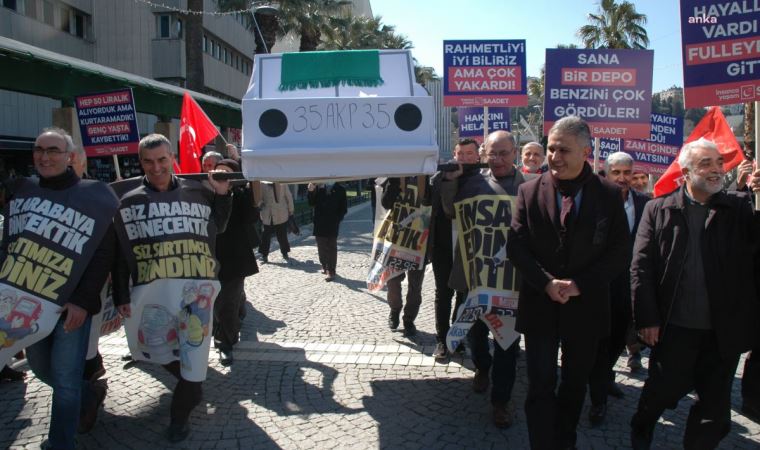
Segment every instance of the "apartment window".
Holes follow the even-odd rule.
[[[171,15],[158,15],[158,38],[171,38]]]
[[[83,39],[89,37],[90,29],[90,16],[78,10],[74,10],[72,13],[73,17],[73,20],[71,24],[71,34]]]
[[[223,60],[225,64],[229,64],[229,57],[230,55],[226,47],[223,49],[223,53],[224,57]]]
[[[183,24],[181,19],[177,18],[175,20],[175,35],[172,37],[180,38],[181,40],[183,33]]]
[[[206,53],[209,51],[208,48],[208,38],[205,34],[203,37],[203,52]]]
[[[23,0],[2,0],[2,6],[9,9],[16,11],[23,14],[24,13],[23,8]]]
[[[51,26],[55,26],[54,19],[54,8],[52,2],[45,0],[43,0],[43,15],[45,23]]]
[[[220,59],[221,57],[221,47],[219,43],[215,43],[214,50],[214,56],[216,59]]]
[[[70,34],[71,30],[70,8],[62,6],[59,11],[60,13],[60,17],[59,26],[60,30]]]
[[[38,4],[37,0],[33,0],[26,3],[25,8],[25,14],[29,17],[34,19],[43,20],[39,13],[38,8]]]

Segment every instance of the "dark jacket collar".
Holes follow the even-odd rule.
[[[680,209],[685,209],[686,187],[684,183],[678,190],[668,194],[663,201],[663,208]],[[709,201],[707,206],[711,208],[722,207],[730,207],[731,204],[725,191],[720,191],[712,196]]]
[[[39,187],[55,190],[61,190],[66,189],[78,183],[80,179],[76,174],[71,167],[67,167],[65,172],[60,175],[52,177],[40,177],[39,182]]]
[[[173,190],[177,188],[179,184],[179,179],[174,175],[172,175],[169,187],[169,191]],[[147,176],[143,176],[143,180],[142,181],[143,185],[152,190],[158,192],[158,189],[149,182]]]

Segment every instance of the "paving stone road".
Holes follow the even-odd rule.
[[[413,449],[503,448],[529,448],[523,409],[527,383],[524,357],[520,357],[513,397],[518,409],[515,424],[505,431],[491,426],[489,396],[471,391],[472,366],[460,356],[441,363],[434,361],[433,278],[429,268],[423,287],[423,303],[417,323],[419,334],[413,341],[403,339],[400,332],[391,332],[386,325],[388,310],[383,294],[369,294],[365,285],[371,236],[368,203],[352,208],[342,226],[339,242],[338,279],[332,283],[323,282],[313,237],[305,236],[294,241],[291,264],[283,261],[275,249],[260,273],[247,279],[248,310],[232,367],[222,368],[212,348],[203,402],[191,415],[192,432],[187,440],[173,447],[164,439],[174,378],[158,366],[145,363],[126,364],[119,358],[128,351],[123,332],[101,339],[101,349],[108,372],[109,393],[96,426],[89,434],[79,436],[79,446],[84,449],[231,448],[257,449],[370,448]],[[27,383],[0,383],[0,448],[37,449],[46,436],[49,423],[50,389],[28,374]],[[627,396],[622,400],[610,399],[607,421],[600,428],[590,428],[587,420],[588,400],[581,421],[578,446],[582,449],[628,448],[628,422],[633,412],[645,376],[630,374],[619,360],[617,380]],[[760,448],[760,426],[740,414],[740,372],[733,393],[733,429],[720,448],[728,449]],[[690,399],[683,399],[676,410],[666,412],[656,431],[656,449],[679,449]]]

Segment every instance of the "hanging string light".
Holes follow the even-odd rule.
[[[155,8],[162,8],[171,11],[183,14],[201,15],[218,16],[222,16],[249,13],[251,8],[231,11],[204,11],[188,10],[146,0],[132,0],[138,3],[145,4]],[[249,5],[253,7],[253,2]]]

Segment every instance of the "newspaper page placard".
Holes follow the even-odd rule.
[[[118,201],[112,190],[104,183],[92,180],[83,180],[68,189],[54,190],[41,188],[35,181],[23,179],[18,182],[13,199],[7,205],[4,214],[7,219],[2,238],[8,244],[0,270],[0,366],[4,365],[20,350],[46,337],[56,326],[61,306],[68,302],[105,233],[118,205]]]
[[[407,185],[403,192],[401,201],[395,202],[393,208],[387,212],[384,219],[376,229],[371,253],[372,259],[367,279],[368,291],[373,292],[381,290],[388,280],[410,270],[419,270],[424,267],[431,214],[431,207],[421,205],[421,200],[418,195],[417,186]]]
[[[485,193],[490,190],[488,183],[482,183],[477,186],[483,194],[467,197],[455,203],[455,224],[468,292],[467,300],[460,307],[457,318],[447,336],[447,345],[450,350],[454,351],[464,339],[472,325],[478,320],[483,320],[492,332],[497,343],[506,350],[520,335],[514,330],[519,291],[519,278],[516,269],[506,255],[507,236],[510,226],[513,207],[516,203],[516,196]]]
[[[138,179],[131,179],[114,185],[121,196],[121,206],[115,220],[116,231],[130,270],[133,285],[130,296],[131,316],[124,321],[130,351],[134,359],[163,364],[179,359],[182,377],[190,381],[203,381],[206,377],[212,330],[211,316],[214,302],[221,286],[217,280],[218,268],[214,249],[216,234],[211,205],[213,194],[199,182],[188,180],[177,180],[181,185],[171,191],[159,192],[149,189]]]

